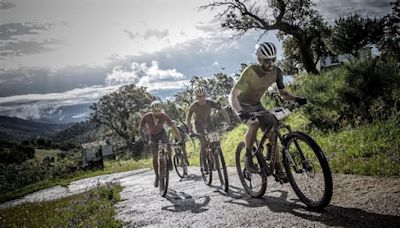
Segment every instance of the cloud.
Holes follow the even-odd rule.
[[[71,112],[67,109],[75,109],[77,110],[69,114],[69,118],[77,119],[76,112],[82,113],[82,109],[88,109],[88,106],[93,103],[98,101],[101,97],[118,89],[118,86],[95,86],[72,90],[61,93],[37,94],[32,94],[4,97],[0,98],[0,115],[15,116],[24,119],[31,119],[35,120],[49,118],[66,118],[66,111]]]
[[[374,16],[380,17],[384,16],[390,13],[391,6],[390,5],[391,0],[382,0],[378,1],[374,0],[338,0],[334,1],[326,0],[317,0],[316,5],[318,10],[328,22],[333,23],[335,19],[341,16],[345,16],[351,13],[356,12],[363,16],[376,17]]]
[[[25,55],[34,54],[45,52],[53,50],[52,44],[53,45],[60,43],[60,40],[48,38],[40,38],[39,35],[41,32],[49,30],[55,24],[47,23],[35,23],[31,22],[29,23],[12,23],[4,24],[0,25],[0,58]]]
[[[167,29],[163,30],[151,29],[147,29],[144,34],[142,34],[138,32],[134,33],[131,31],[125,28],[124,33],[126,33],[131,40],[138,38],[148,39],[152,37],[159,38],[157,39],[162,39],[168,36],[169,34],[168,30]]]
[[[10,2],[0,1],[0,10],[3,9],[7,9],[14,8],[16,5],[15,4]]]
[[[185,79],[184,75],[175,69],[160,69],[158,61],[152,61],[150,66],[146,63],[142,63],[134,62],[129,66],[126,67],[122,66],[118,66],[114,67],[111,73],[107,74],[106,80],[106,84],[110,85],[114,85],[135,84],[138,86],[142,86],[147,87],[149,91],[175,88],[176,89],[180,87]]]
[[[77,88],[83,88],[98,85],[104,85],[105,81],[106,73],[111,71],[112,68],[104,67],[73,66],[72,66],[57,70],[51,70],[47,68],[23,68],[0,71],[0,97],[16,95],[31,94],[43,93],[43,94],[68,91]]]
[[[53,25],[54,24],[48,23],[43,23],[45,24],[30,22],[28,23],[13,23],[1,24],[0,27],[0,40],[9,40],[11,39],[16,40],[17,36],[26,35],[36,35],[40,33],[40,31],[45,31],[50,29]]]

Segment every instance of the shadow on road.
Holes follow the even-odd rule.
[[[192,196],[187,194],[183,192],[179,192],[179,193],[174,190],[169,190],[168,193],[165,198],[173,204],[173,205],[166,206],[161,208],[163,210],[171,211],[172,212],[176,212],[191,211],[191,213],[199,213],[204,212],[208,210],[208,208],[203,207],[207,206],[210,201],[210,197],[208,196],[198,198],[197,200],[203,202],[196,202],[196,200]],[[204,200],[200,199],[204,197]]]
[[[195,182],[199,181],[203,181],[203,179],[201,175],[191,174],[187,175],[189,176],[180,179],[181,182],[189,181],[193,181]]]
[[[349,208],[332,205],[328,206],[322,211],[313,211],[309,209],[298,199],[288,200],[288,192],[280,190],[273,191],[268,193],[280,193],[279,197],[266,195],[262,198],[252,198],[241,188],[231,185],[229,194],[223,192],[219,192],[223,195],[232,198],[226,202],[252,208],[259,207],[267,207],[272,211],[278,213],[289,213],[307,220],[320,222],[328,226],[340,226],[363,227],[399,227],[400,223],[400,216],[385,215],[368,212],[357,208]]]

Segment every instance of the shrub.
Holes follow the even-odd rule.
[[[400,106],[400,76],[399,63],[389,58],[383,59],[369,59],[347,64],[338,68],[317,75],[301,76],[295,79],[296,83],[292,88],[294,94],[307,97],[311,104],[305,108],[305,113],[312,123],[312,124],[321,129],[337,129],[346,126],[353,126],[365,123],[370,123],[377,120],[385,120],[390,116],[398,113]]]

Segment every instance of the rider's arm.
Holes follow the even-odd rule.
[[[282,88],[284,89],[280,89],[279,92],[281,96],[282,96],[284,100],[290,101],[294,101],[296,97],[289,93],[286,88]]]
[[[175,124],[174,124],[169,116],[165,114],[163,114],[163,118],[164,117],[167,124],[171,127],[174,132],[175,138],[179,139],[178,140],[178,141],[182,141],[182,138],[180,133]]]
[[[239,102],[238,97],[240,95],[241,91],[239,88],[236,88],[236,84],[235,86],[231,91],[229,95],[229,103],[233,110],[237,113],[241,111],[241,107]]]
[[[220,109],[220,110],[222,113],[227,124],[230,125],[231,125],[231,121],[229,117],[228,112],[223,108]]]
[[[192,120],[193,108],[193,104],[192,104],[189,109],[186,120],[187,127],[189,132],[193,132],[193,129],[191,121]]]
[[[293,101],[295,100],[295,96],[294,96],[287,91],[283,82],[283,74],[281,69],[279,68],[277,68],[277,78],[276,83],[280,94],[284,100],[289,101]]]
[[[146,123],[144,116],[144,114],[141,119],[141,121],[139,125],[139,135],[142,139],[144,138],[144,134],[143,130]]]

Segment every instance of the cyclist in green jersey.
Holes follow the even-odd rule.
[[[194,133],[193,132],[193,127],[191,122],[193,114],[195,114],[194,118],[195,120],[194,124],[195,124],[196,133],[201,135],[211,131],[213,128],[210,117],[211,111],[213,109],[220,111],[223,115],[226,122],[230,127],[231,123],[227,111],[217,103],[211,100],[207,99],[207,94],[205,89],[201,87],[197,87],[194,91],[196,97],[196,101],[190,105],[186,120],[188,129],[190,134]],[[201,146],[200,152],[205,155],[206,141],[204,137],[200,137],[199,139]],[[205,156],[201,157],[205,158]]]
[[[260,127],[264,130],[276,126],[277,122],[273,115],[269,113],[258,119],[249,119],[249,112],[253,112],[265,110],[260,101],[262,96],[268,88],[270,86],[274,83],[276,83],[280,94],[284,100],[294,101],[300,104],[304,104],[307,102],[305,98],[297,97],[288,92],[283,83],[282,71],[278,67],[274,65],[276,58],[276,48],[274,44],[270,42],[264,42],[256,45],[255,50],[255,54],[257,58],[258,64],[248,65],[242,72],[240,77],[231,91],[229,97],[229,102],[232,108],[243,122],[248,126],[248,130],[245,135],[246,154],[245,159],[246,168],[251,171],[255,170],[251,154],[252,147],[255,141],[257,131]],[[276,145],[276,133],[270,130],[269,141],[275,153],[277,164],[275,165],[276,169],[276,174],[287,183],[287,178],[279,161],[278,153],[279,149]]]

